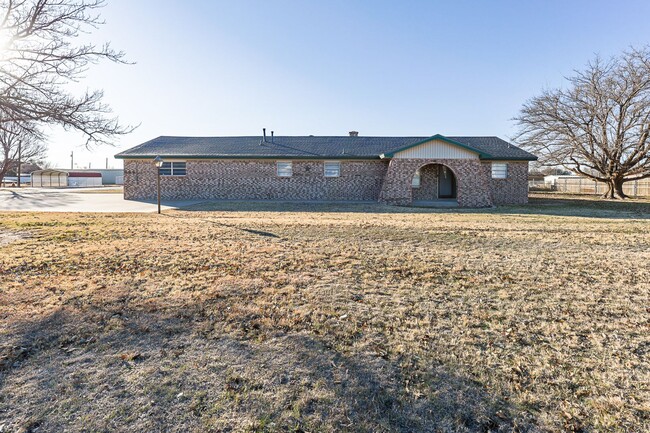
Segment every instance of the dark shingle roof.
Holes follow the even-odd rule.
[[[195,158],[239,158],[243,159],[256,158],[319,159],[378,159],[383,155],[389,156],[395,152],[433,138],[441,138],[478,152],[482,159],[505,159],[536,160],[535,156],[497,137],[367,137],[337,136],[275,136],[272,143],[269,137],[263,144],[260,136],[230,137],[189,137],[161,136],[120,153],[115,156],[122,159],[137,158],[153,158],[158,155],[162,157]]]

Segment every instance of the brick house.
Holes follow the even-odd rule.
[[[528,162],[535,160],[535,156],[497,137],[447,137],[440,135],[428,137],[363,137],[352,131],[349,136],[327,137],[305,136],[191,137],[159,137],[120,153],[115,157],[124,160],[124,199],[147,200],[156,197],[156,169],[152,160],[159,155],[164,162],[160,170],[162,198],[169,200],[183,199],[373,201],[397,205],[425,204],[430,205],[441,204],[464,207],[485,207],[494,205],[527,203],[527,184]]]

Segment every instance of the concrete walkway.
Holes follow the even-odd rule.
[[[155,202],[134,201],[124,200],[121,190],[104,188],[80,189],[13,188],[0,188],[0,211],[82,212],[107,212],[111,213],[134,212],[157,212],[157,206]],[[173,209],[193,205],[201,202],[201,200],[185,201],[162,202],[162,210]]]

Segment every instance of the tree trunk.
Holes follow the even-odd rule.
[[[5,176],[9,169],[9,164],[7,163],[3,164],[0,164],[0,186],[1,186]]]
[[[613,186],[615,195],[619,198],[624,199],[628,198],[628,197],[623,191],[623,187],[624,181],[623,177],[618,177],[613,179]]]
[[[612,177],[606,181],[607,188],[606,192],[602,196],[602,198],[611,199],[617,199],[615,198],[625,199],[629,197],[623,192],[623,185],[624,181],[623,177]]]
[[[612,181],[608,180],[605,184],[607,188],[605,192],[601,197],[607,199],[613,199],[614,197],[614,186]]]

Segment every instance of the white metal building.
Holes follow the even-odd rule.
[[[74,172],[85,173],[90,173],[88,172],[96,173],[100,173],[102,178],[102,185],[118,185],[123,184],[124,170],[122,169],[110,169],[98,168],[96,169],[75,169]],[[62,171],[67,171],[66,169]]]
[[[53,169],[37,170],[31,174],[31,183],[32,187],[51,187],[55,188],[72,187],[89,187],[102,186],[102,174],[98,172],[78,171],[70,171]]]

